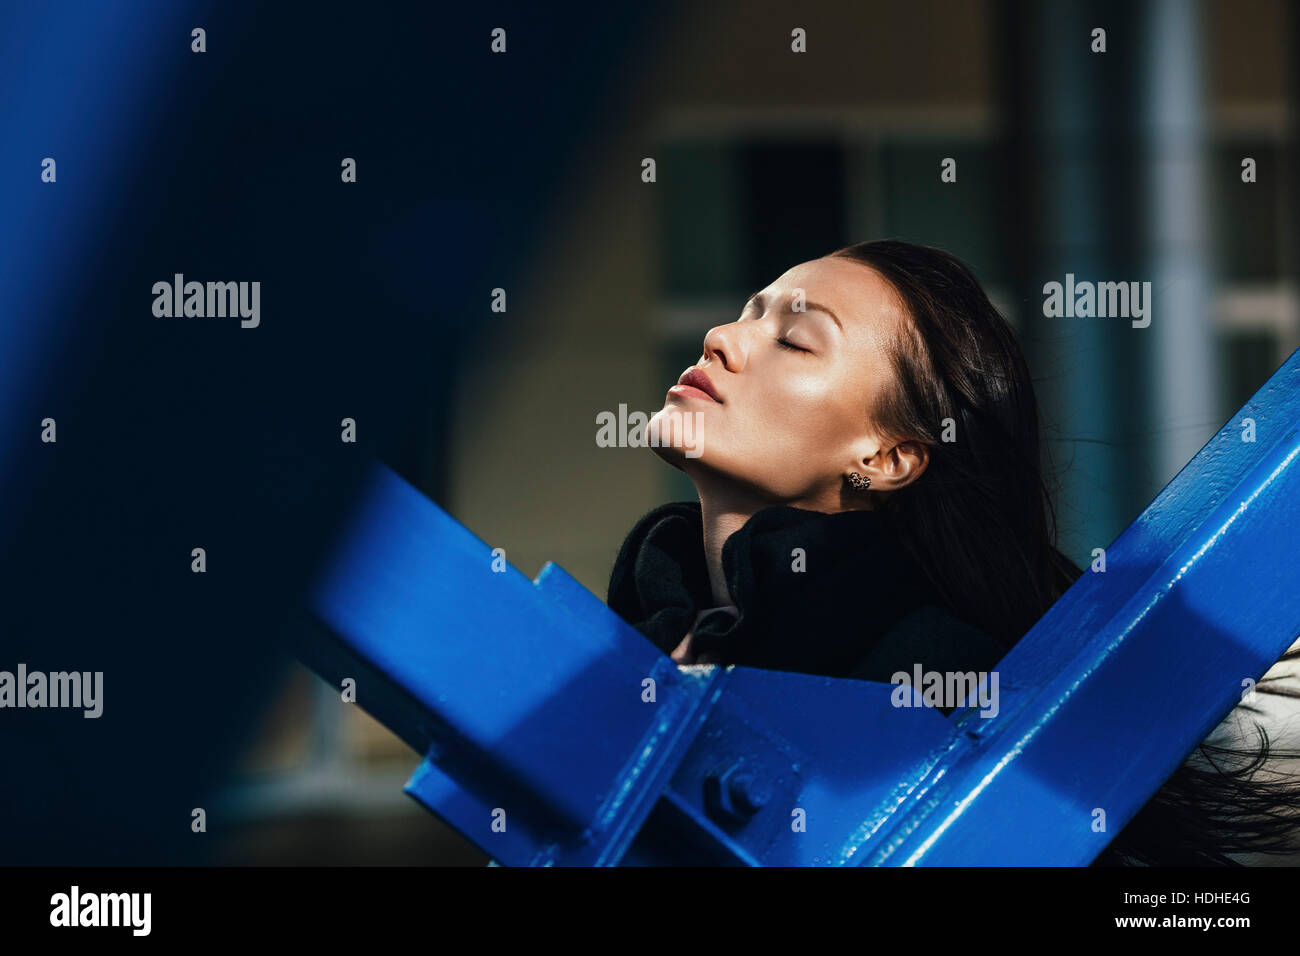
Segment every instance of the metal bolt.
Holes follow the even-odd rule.
[[[753,814],[767,804],[771,798],[771,786],[748,771],[734,774],[728,782],[728,790],[734,807],[748,815]]]
[[[753,815],[770,801],[772,794],[771,785],[764,777],[745,766],[743,761],[737,760],[725,769],[710,774],[705,781],[705,793],[706,803],[713,811],[738,820],[743,820]]]

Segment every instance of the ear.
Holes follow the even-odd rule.
[[[928,447],[922,442],[910,439],[894,444],[884,443],[872,454],[868,454],[861,459],[861,473],[871,478],[871,490],[885,492],[899,490],[921,477],[929,463]]]

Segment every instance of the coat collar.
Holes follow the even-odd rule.
[[[701,619],[692,642],[699,652],[719,663],[845,677],[896,622],[934,597],[921,572],[906,555],[892,515],[878,511],[854,511],[830,514],[782,506],[759,510],[725,542],[722,556],[724,575],[739,616],[712,614]],[[703,549],[703,526],[699,502],[674,502],[654,508],[640,519],[624,541],[613,567],[607,604],[666,653],[670,653],[690,629],[700,611],[714,606]]]

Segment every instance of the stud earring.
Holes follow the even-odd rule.
[[[865,490],[869,489],[871,481],[870,476],[864,477],[855,472],[849,475],[849,481],[855,490]]]

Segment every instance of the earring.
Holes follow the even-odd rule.
[[[870,476],[864,477],[854,472],[849,475],[849,481],[855,490],[865,490],[869,489],[871,481]]]

